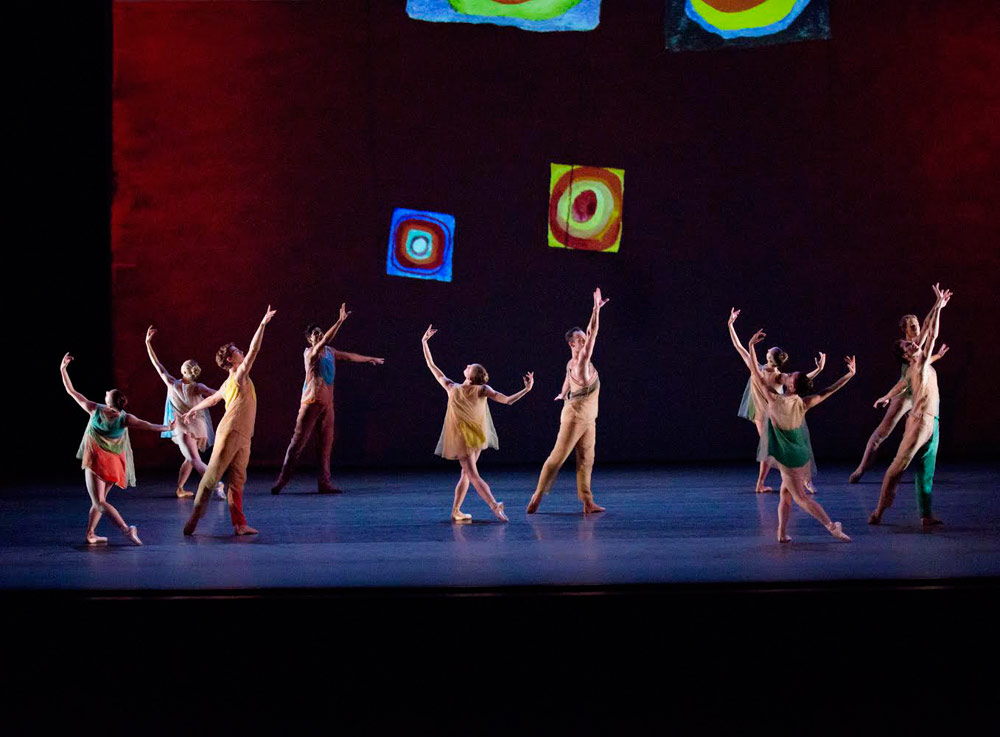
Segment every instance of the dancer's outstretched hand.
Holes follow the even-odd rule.
[[[264,325],[268,324],[276,313],[276,310],[273,310],[269,304],[266,313],[260,324]]]
[[[596,287],[593,295],[594,301],[594,305],[596,309],[602,308],[606,303],[610,301],[610,298],[602,299],[602,295],[601,291],[599,287]]]
[[[526,389],[530,391],[532,389],[534,381],[533,372],[529,371],[523,378],[524,385]]]
[[[825,367],[826,359],[826,354],[822,352],[818,352],[818,358],[814,359],[815,365],[817,370],[820,371]]]
[[[367,363],[374,365],[381,365],[385,363],[385,359],[381,357],[368,357]]]
[[[72,356],[67,352],[61,361],[60,369],[65,369],[72,360],[74,360]]]
[[[728,325],[732,325],[740,314],[740,310],[734,307],[735,308],[731,308],[731,313],[728,320]]]
[[[435,329],[433,329],[432,325],[429,325],[422,338],[422,342],[426,342],[438,331]]]
[[[763,329],[760,329],[754,333],[749,340],[749,345],[755,345],[763,341],[766,336],[766,334]]]
[[[351,312],[346,309],[346,303],[342,303],[339,313],[339,319],[342,324],[351,313]]]
[[[145,341],[147,344],[151,342],[152,339],[158,331],[151,325],[147,329],[146,337],[145,335]]]
[[[942,343],[938,349],[937,354],[939,358],[944,356],[950,349],[946,343]]]
[[[559,401],[564,401],[565,397],[560,392],[554,399],[554,401],[558,402]]]
[[[852,376],[856,374],[856,358],[854,355],[845,357],[845,361],[847,368],[848,373]]]
[[[876,408],[886,407],[890,402],[890,398],[883,396],[876,400],[873,406]]]

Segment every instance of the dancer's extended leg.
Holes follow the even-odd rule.
[[[194,501],[192,512],[184,528],[184,534],[189,535],[193,534],[200,518],[204,515],[212,491],[226,473],[232,463],[241,443],[239,436],[217,437],[210,460],[202,476]]]
[[[114,506],[107,502],[106,498],[108,483],[96,476],[90,469],[85,469],[85,483],[92,502],[92,506],[88,518],[87,543],[94,544],[107,541],[107,539],[97,536],[94,529],[102,514],[107,514],[133,544],[140,545],[142,544],[138,537],[136,527],[127,525]]]
[[[177,498],[193,498],[194,494],[184,490],[184,486],[192,471],[193,465],[189,460],[185,459],[182,463],[179,470],[176,492]]]
[[[472,516],[461,511],[461,506],[464,501],[469,485],[470,479],[463,466],[458,483],[456,484],[451,515],[452,520],[458,522],[470,520]],[[473,456],[477,462],[480,451],[476,451]]]
[[[933,478],[936,466],[936,460],[939,438],[938,420],[934,417],[934,426],[933,433],[930,439],[919,451],[914,460],[914,477],[919,511],[922,525],[928,527],[942,524],[943,523],[932,515],[931,508]]]
[[[245,535],[258,534],[257,530],[249,526],[242,509],[242,493],[247,476],[246,471],[250,456],[250,443],[245,441],[235,453],[228,472],[227,500],[233,526],[237,535]]]
[[[570,422],[562,422],[560,428],[555,445],[543,465],[536,488],[527,508],[527,513],[531,514],[536,512],[539,506],[543,495],[549,492],[559,471],[587,428],[586,424]]]
[[[335,436],[334,408],[332,404],[326,404],[320,411],[319,422],[319,434],[317,446],[319,469],[318,490],[324,493],[341,491],[332,485],[331,476],[331,459]]]
[[[869,518],[868,523],[874,525],[880,524],[883,514],[893,505],[896,495],[898,486],[906,469],[907,469],[920,448],[930,440],[934,429],[934,423],[924,420],[925,416],[908,418],[905,433],[898,450],[895,458],[885,473],[877,506]]]
[[[301,454],[312,433],[322,407],[317,403],[301,404],[297,417],[295,428],[286,453],[280,473],[271,490],[273,494],[278,494],[293,476]]]
[[[874,462],[878,448],[893,431],[898,422],[912,408],[912,399],[899,394],[891,400],[883,419],[873,432],[869,439],[862,459],[858,466],[849,478],[849,483],[858,483],[864,474]]]
[[[790,515],[792,503],[792,498],[791,494],[783,483],[780,489],[780,495],[778,507],[778,542],[782,543],[788,542],[792,539],[787,535],[787,527]]]
[[[819,503],[810,496],[805,486],[805,479],[791,474],[782,473],[782,487],[787,488],[796,504],[820,522],[834,537],[846,541],[850,541],[850,537],[843,533],[840,522],[833,522]]]
[[[596,434],[596,423],[588,423],[576,444],[577,482],[578,499],[582,502],[584,514],[603,512],[605,508],[600,506],[595,503],[591,487],[591,479],[595,456]]]
[[[458,459],[461,465],[463,472],[467,475],[472,486],[488,505],[497,517],[499,519],[504,522],[509,521],[504,512],[503,503],[499,502],[495,499],[489,486],[480,476],[477,469],[475,456],[466,456]]]

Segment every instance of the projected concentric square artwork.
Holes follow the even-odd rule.
[[[400,208],[393,211],[388,247],[386,271],[389,275],[448,282],[452,281],[452,262],[455,219],[452,215]]]
[[[676,51],[758,46],[830,38],[829,0],[666,0],[667,6],[665,17],[666,45],[669,50]]]
[[[532,31],[585,31],[597,28],[599,21],[601,0],[408,0],[406,7],[407,14],[415,19],[437,22],[470,23],[485,23],[510,26]]]
[[[548,223],[548,243],[549,247],[606,252],[619,252],[622,234],[624,170],[603,167],[551,164],[550,177]]]

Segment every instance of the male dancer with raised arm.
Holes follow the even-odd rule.
[[[324,333],[318,325],[312,324],[306,328],[306,338],[309,345],[304,351],[305,377],[296,424],[279,475],[271,489],[272,494],[277,495],[292,478],[301,453],[318,422],[320,429],[320,436],[318,440],[319,470],[318,493],[340,493],[340,489],[334,487],[331,481],[330,463],[334,438],[334,382],[336,361],[382,365],[385,359],[336,350],[329,345],[350,313],[346,308],[346,304],[342,304],[338,321]]]
[[[877,400],[875,407],[885,406],[897,395],[909,388],[912,393],[912,407],[906,421],[905,431],[895,458],[885,473],[877,506],[869,518],[869,524],[876,525],[881,523],[884,513],[894,502],[898,485],[904,472],[911,463],[915,462],[914,477],[921,523],[925,528],[943,524],[931,513],[931,498],[939,435],[939,407],[940,401],[936,370],[932,367],[935,343],[939,335],[941,310],[947,305],[952,295],[950,290],[941,290],[938,283],[932,286],[937,298],[931,311],[929,325],[916,340],[902,339],[899,344],[903,357],[909,364],[905,377],[887,394]]]
[[[600,384],[598,372],[591,362],[599,327],[599,312],[610,299],[602,299],[601,291],[599,287],[594,291],[592,313],[586,332],[576,327],[567,332],[566,337],[572,355],[566,366],[566,374],[562,388],[555,400],[564,402],[560,420],[560,430],[554,447],[543,466],[537,486],[526,510],[529,515],[537,512],[543,495],[549,492],[559,470],[575,448],[577,460],[577,492],[585,514],[602,512],[606,509],[595,503],[591,487],[591,478],[595,455],[596,425]]]
[[[183,529],[184,535],[192,535],[205,511],[211,491],[228,471],[227,498],[235,535],[257,534],[257,530],[248,525],[242,509],[242,496],[256,416],[256,392],[249,373],[260,350],[265,328],[276,312],[269,306],[253,337],[246,355],[231,342],[221,346],[216,354],[216,361],[220,368],[228,371],[228,377],[217,392],[204,399],[181,416],[182,422],[189,422],[200,411],[221,401],[225,402],[225,414],[219,424],[211,458],[200,482],[191,515]]]

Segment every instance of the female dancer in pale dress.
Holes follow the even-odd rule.
[[[754,423],[761,438],[765,433],[766,413],[766,397],[756,389],[751,378],[747,383],[737,415]],[[766,384],[779,392],[784,382],[782,370],[788,361],[788,354],[778,346],[768,349],[766,356],[766,363],[759,366]],[[732,343],[744,362],[749,367],[750,356],[737,337],[734,324],[741,311],[733,307],[727,324]],[[774,490],[764,484],[771,467],[768,458],[761,458],[759,464],[759,473],[755,489],[756,493],[768,493]],[[811,381],[825,368],[826,354],[819,351],[818,358],[814,359],[815,369],[807,375]],[[811,493],[816,493],[810,478],[806,480],[806,488]],[[805,426],[806,442],[809,441],[807,425]],[[815,465],[812,461],[811,468],[815,471]]]
[[[765,396],[767,417],[766,432],[760,437],[763,455],[769,458],[780,471],[782,479],[778,509],[778,542],[788,543],[787,526],[793,500],[808,513],[821,522],[830,534],[841,540],[851,541],[842,529],[841,523],[832,521],[820,504],[806,492],[810,469],[811,453],[803,427],[805,413],[823,401],[846,384],[856,373],[856,362],[853,356],[845,358],[847,373],[831,386],[818,393],[812,393],[812,383],[808,376],[800,372],[782,375],[784,394],[779,393],[767,383],[757,361],[755,347],[766,335],[760,329],[749,341],[751,379],[757,390]]]
[[[115,388],[105,393],[105,404],[94,403],[75,390],[69,377],[67,367],[73,359],[67,352],[61,362],[60,370],[65,390],[90,417],[76,457],[82,460],[86,486],[91,502],[85,540],[90,545],[107,543],[107,538],[96,535],[96,527],[103,514],[107,514],[133,545],[142,545],[136,526],[127,524],[116,509],[107,500],[107,494],[114,484],[124,489],[135,484],[133,458],[128,429],[141,429],[161,432],[173,429],[173,425],[158,425],[141,420],[125,412],[127,400],[124,394]]]
[[[150,360],[167,389],[164,423],[168,423],[184,414],[203,399],[214,394],[216,390],[197,382],[202,370],[195,360],[187,360],[182,364],[180,381],[172,376],[158,359],[152,346],[152,339],[158,331],[151,325],[147,331],[145,342]],[[176,492],[177,498],[194,498],[194,493],[185,490],[184,485],[193,469],[203,476],[206,466],[199,454],[214,442],[214,431],[209,410],[205,409],[198,413],[190,423],[176,423],[172,432],[164,433],[162,437],[170,437],[178,447],[184,459],[179,470]],[[216,498],[225,500],[224,485],[220,480],[215,489]]]
[[[477,461],[482,450],[488,447],[498,448],[498,441],[487,404],[487,398],[510,406],[531,390],[533,385],[533,372],[528,372],[523,378],[524,388],[515,394],[508,396],[496,391],[486,384],[489,375],[480,364],[468,364],[464,370],[464,381],[460,383],[453,382],[433,363],[428,341],[438,331],[429,326],[422,339],[424,357],[430,371],[448,394],[448,404],[443,428],[435,453],[447,459],[458,460],[462,469],[459,481],[455,489],[451,517],[454,522],[468,522],[472,516],[460,510],[470,482],[500,521],[508,522],[503,503],[495,499],[488,484],[481,477],[477,468]]]

